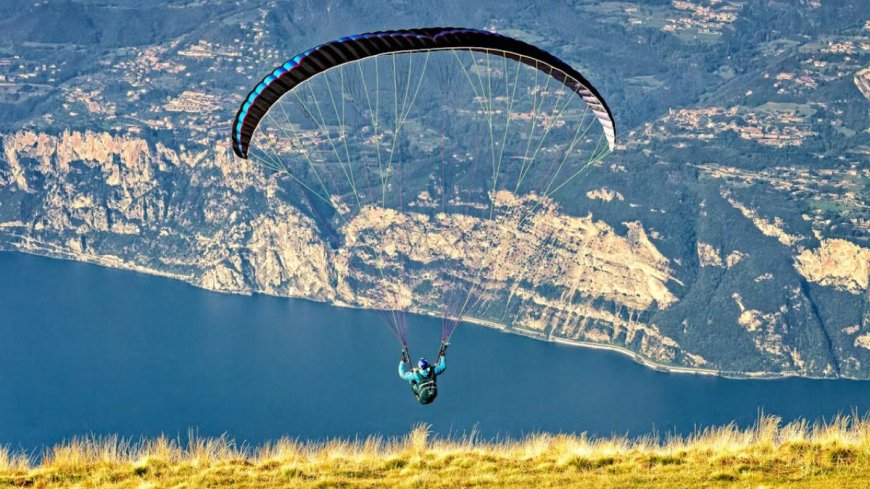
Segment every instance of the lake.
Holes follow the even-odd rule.
[[[549,343],[463,323],[453,338],[446,373],[439,380],[439,399],[432,405],[420,407],[396,372],[401,350],[376,312],[337,308],[319,303],[264,296],[244,297],[207,292],[175,280],[9,252],[0,256],[0,445],[34,450],[82,434],[116,434],[136,438],[163,433],[184,438],[191,429],[208,436],[224,435],[254,444],[283,436],[316,439],[374,434],[403,435],[417,422],[429,423],[438,435],[459,435],[475,429],[485,438],[518,437],[531,432],[587,432],[593,435],[691,432],[697,427],[734,422],[742,426],[751,424],[762,410],[790,420],[799,417],[817,419],[857,409],[861,414],[870,410],[870,383],[844,380],[735,380],[652,371],[619,354]],[[438,348],[440,319],[411,317],[411,347],[426,345],[431,356]]]

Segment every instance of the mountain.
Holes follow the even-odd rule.
[[[407,1],[175,1],[152,5],[130,0],[38,2],[6,1],[0,7],[0,247],[168,275],[212,290],[300,297],[352,306],[368,306],[347,282],[354,249],[334,247],[305,210],[294,204],[258,166],[234,158],[229,147],[230,125],[242,98],[269,70],[307,48],[352,33],[416,26],[455,25],[490,29],[541,46],[579,69],[607,99],[617,123],[618,150],[575,184],[576,203],[565,211],[563,233],[577,233],[575,244],[552,257],[564,271],[584,278],[581,306],[523,288],[527,317],[491,326],[546,339],[590,343],[622,349],[655,366],[740,376],[781,375],[870,379],[870,203],[870,10],[862,1],[703,1],[595,2],[447,1],[427,3]],[[354,229],[365,230],[388,218],[404,234],[432,233],[402,215],[361,215]]]

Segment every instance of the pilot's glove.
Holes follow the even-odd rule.
[[[410,363],[410,357],[409,352],[407,346],[403,346],[402,355],[402,362],[405,363]]]
[[[447,342],[441,344],[439,352],[439,356],[445,356],[446,354],[447,347],[449,346],[449,343],[445,343]]]

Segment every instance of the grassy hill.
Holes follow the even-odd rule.
[[[594,439],[582,435],[538,434],[519,440],[480,441],[473,435],[460,439],[432,439],[423,424],[401,439],[334,440],[322,443],[308,443],[285,439],[260,447],[241,446],[226,438],[206,439],[193,437],[186,445],[164,437],[135,443],[115,437],[75,440],[46,450],[39,463],[25,454],[0,449],[0,487],[462,487],[676,487],[751,487],[830,488],[865,487],[870,477],[870,417],[853,415],[815,424],[800,421],[783,425],[778,417],[763,415],[753,427],[743,430],[732,425],[707,428],[685,438],[650,435],[636,439],[617,437]]]

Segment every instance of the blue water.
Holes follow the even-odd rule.
[[[788,419],[830,417],[838,413],[870,411],[870,382],[793,379],[766,381],[735,380],[654,372],[616,353],[551,344],[472,325],[461,325],[454,338],[437,402],[420,407],[395,372],[401,352],[376,312],[336,308],[312,302],[261,296],[247,297],[215,294],[169,279],[14,253],[0,253],[0,444],[33,450],[77,435],[115,433],[135,438],[163,433],[184,438],[191,428],[203,435],[227,434],[239,441],[255,443],[284,436],[318,439],[371,434],[400,435],[417,422],[430,422],[437,434],[463,434],[476,427],[484,437],[517,436],[540,430],[597,434],[688,433],[698,426],[727,423],[752,424],[761,409]],[[437,349],[440,319],[411,318],[412,344]]]

